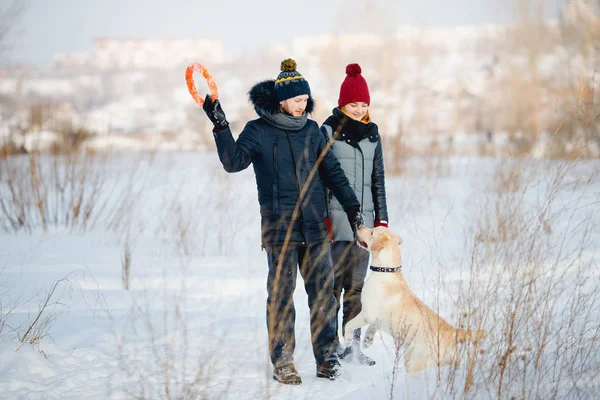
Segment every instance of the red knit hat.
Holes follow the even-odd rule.
[[[370,96],[368,86],[366,81],[361,74],[362,70],[359,64],[354,63],[346,65],[346,73],[347,75],[341,86],[338,102],[338,106],[342,107],[347,104],[355,102],[364,102],[370,105]]]

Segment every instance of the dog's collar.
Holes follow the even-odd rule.
[[[402,265],[401,265],[397,267],[382,267],[370,266],[370,268],[372,271],[379,272],[391,272],[391,273],[400,271],[402,267]]]

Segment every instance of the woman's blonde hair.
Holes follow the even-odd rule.
[[[366,113],[360,121],[361,122],[367,124],[371,121],[370,116],[368,108]],[[350,118],[351,118],[350,116],[345,109],[346,105],[339,107],[342,112],[347,116]]]

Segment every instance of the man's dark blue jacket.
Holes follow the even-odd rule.
[[[257,84],[249,92],[250,99],[260,118],[248,122],[236,141],[229,128],[214,133],[219,157],[225,170],[231,173],[243,170],[252,163],[255,172],[261,216],[262,245],[266,248],[283,244],[290,225],[290,244],[311,244],[327,240],[328,235],[324,220],[326,203],[324,185],[331,190],[349,216],[349,220],[360,211],[360,204],[344,173],[332,152],[327,152],[316,170],[312,171],[321,153],[327,148],[327,142],[316,122],[309,119],[300,130],[286,130],[277,127],[261,116],[280,112],[279,103],[273,89],[274,81],[268,80]],[[297,217],[293,222],[292,213],[302,194],[302,200]],[[305,112],[311,113],[314,107],[314,101],[310,98]]]

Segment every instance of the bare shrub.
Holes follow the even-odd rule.
[[[386,172],[386,174],[395,175],[402,175],[406,170],[406,164],[411,152],[406,143],[402,130],[395,136],[382,135],[382,145],[384,152],[384,157]]]
[[[478,240],[485,241],[503,241],[518,234],[518,221],[522,216],[522,209],[524,198],[524,193],[522,189],[523,174],[526,174],[528,163],[518,159],[508,161],[505,168],[498,168],[495,173],[490,189],[493,194],[490,201],[486,206],[485,212],[480,213],[478,217],[481,229],[478,229]]]
[[[85,231],[99,224],[103,224],[105,228],[117,230],[126,228],[131,222],[135,203],[139,201],[147,176],[144,167],[146,154],[132,157],[84,152],[75,152],[53,157],[32,152],[26,156],[0,158],[0,213],[3,217],[0,228],[8,233],[22,231],[31,232],[39,228],[45,231],[50,226],[62,226],[72,230]]]
[[[26,154],[26,152],[25,148],[21,145],[16,144],[14,141],[9,141],[5,140],[4,143],[0,144],[0,159],[5,158],[9,156]]]
[[[409,358],[413,355],[409,351],[405,351],[405,345],[411,342],[413,338],[409,336],[410,326],[404,321],[399,321],[396,325],[392,327],[391,331],[393,340],[393,349],[389,352],[394,355],[393,362],[392,371],[389,384],[389,398],[390,400],[394,398],[394,392],[396,388],[396,383],[398,376],[401,371],[401,360],[404,358]]]
[[[0,338],[5,338],[19,342],[18,351],[23,345],[28,344],[36,346],[39,351],[43,352],[40,346],[43,339],[49,336],[50,327],[55,320],[69,307],[61,301],[64,296],[72,290],[73,286],[68,277],[53,282],[51,286],[45,290],[40,289],[35,295],[26,300],[9,296],[8,276],[3,275],[0,270],[0,315]],[[20,318],[16,315],[20,309],[29,307],[37,302],[37,310],[19,322]]]
[[[26,343],[35,345],[39,345],[42,339],[48,335],[49,329],[51,324],[60,314],[65,307],[67,306],[55,300],[55,292],[59,289],[71,289],[70,281],[66,278],[54,282],[51,286],[45,293],[41,294],[38,310],[24,325],[24,333],[16,332],[19,341],[22,345]]]
[[[229,255],[242,227],[246,222],[247,213],[231,212],[231,207],[241,207],[238,193],[235,189],[232,177],[219,176],[222,172],[216,171],[203,181],[191,183],[184,180],[172,191],[172,195],[165,197],[161,209],[161,221],[157,228],[156,233],[160,235],[166,232],[173,241],[178,255],[182,257],[189,257],[193,255]]]
[[[501,165],[496,187],[510,187],[512,200],[506,200],[506,192],[497,192],[481,207],[481,214],[496,213],[504,225],[499,229],[489,221],[477,223],[469,241],[471,256],[466,279],[461,280],[456,308],[460,326],[488,330],[489,334],[483,345],[458,347],[458,359],[465,368],[453,367],[442,370],[441,379],[447,384],[443,389],[443,398],[490,396],[498,398],[592,398],[598,394],[592,382],[600,375],[600,326],[597,322],[600,308],[600,281],[594,259],[589,255],[598,232],[593,205],[600,200],[591,190],[598,177],[596,172],[582,179],[570,174],[576,167],[587,168],[571,163],[541,163],[536,165],[530,164],[531,175],[515,176],[513,166]]]
[[[50,153],[56,155],[78,151],[80,151],[84,142],[94,137],[96,134],[83,127],[75,127],[69,126],[59,130],[59,141],[53,144],[50,149]]]
[[[144,288],[142,302],[132,306],[127,326],[122,334],[117,338],[117,351],[119,367],[123,373],[121,389],[133,398],[142,399],[208,399],[225,397],[229,386],[221,379],[217,379],[217,369],[220,365],[218,351],[214,351],[214,343],[200,342],[190,330],[186,303],[187,291],[185,278],[181,278],[179,288],[174,291],[167,287],[165,279],[161,288]],[[181,259],[183,271],[187,268],[187,260]],[[235,376],[234,370],[228,369],[230,380]],[[159,314],[155,312],[157,304],[161,306]],[[142,364],[139,360],[152,360]],[[227,338],[220,337],[224,344]]]

